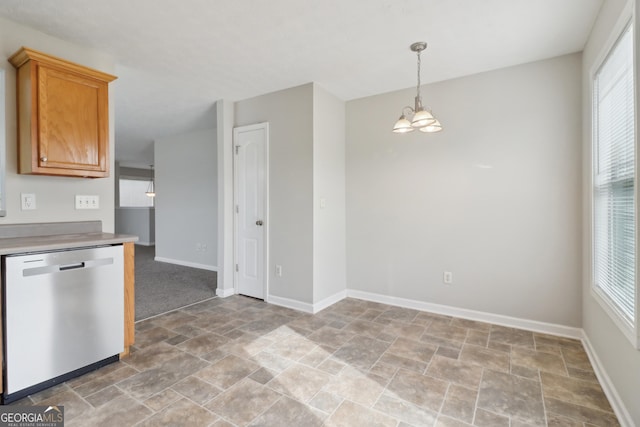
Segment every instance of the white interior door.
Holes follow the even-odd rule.
[[[261,124],[234,128],[234,181],[235,215],[235,235],[236,267],[235,280],[237,293],[257,298],[264,299],[266,294],[266,223],[266,194],[267,188],[266,171],[268,124]]]

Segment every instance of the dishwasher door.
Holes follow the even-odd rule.
[[[18,255],[3,257],[4,268],[5,342],[5,395],[37,385],[120,353],[124,347],[124,290],[123,245],[117,245],[52,252]]]

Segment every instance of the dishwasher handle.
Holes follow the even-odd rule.
[[[97,259],[89,260],[67,264],[56,264],[34,267],[22,268],[22,277],[36,276],[44,274],[52,274],[59,273],[87,268],[93,268],[114,264],[114,257],[106,257]]]
[[[85,262],[78,262],[80,263],[76,263],[64,265],[60,265],[59,267],[59,271],[64,271],[83,268],[85,267]]]

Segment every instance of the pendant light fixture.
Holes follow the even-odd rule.
[[[145,194],[150,197],[155,197],[156,193],[155,194],[154,176],[153,165],[150,165],[150,179],[148,188]]]
[[[410,50],[417,53],[417,94],[414,103],[414,107],[407,106],[403,108],[401,116],[395,124],[393,128],[393,132],[398,133],[406,133],[411,132],[417,129],[423,132],[437,132],[442,130],[442,126],[438,120],[434,117],[430,109],[423,108],[420,90],[421,82],[420,78],[421,56],[421,52],[427,48],[427,42],[415,42],[410,46]]]

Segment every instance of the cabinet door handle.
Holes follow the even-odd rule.
[[[263,221],[261,220],[257,220],[256,223],[257,226],[261,226],[263,225]]]
[[[47,157],[44,156],[39,159],[43,162],[46,162],[47,161]]]

